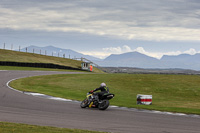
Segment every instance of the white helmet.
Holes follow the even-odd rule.
[[[105,83],[101,83],[100,85],[101,87],[105,87],[107,85]]]

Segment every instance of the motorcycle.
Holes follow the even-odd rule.
[[[105,93],[100,99],[97,94],[96,96],[94,93],[89,93],[91,92],[87,93],[86,97],[87,98],[83,100],[80,105],[82,109],[83,108],[87,108],[85,107],[94,108],[98,108],[100,110],[104,110],[108,108],[110,103],[109,102],[110,99],[114,98],[114,94],[109,93]]]

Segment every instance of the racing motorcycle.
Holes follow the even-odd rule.
[[[100,99],[95,93],[92,93],[88,92],[86,96],[86,99],[82,101],[80,105],[82,109],[83,108],[87,108],[85,107],[94,108],[98,108],[100,110],[104,110],[108,108],[109,106],[109,100],[113,98],[114,98],[114,94],[109,93],[105,93]]]

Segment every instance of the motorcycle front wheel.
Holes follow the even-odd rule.
[[[99,110],[103,110],[107,109],[109,105],[109,101],[107,100],[102,100],[99,104],[98,106]]]
[[[80,107],[82,108],[86,108],[88,106],[89,102],[89,100],[87,98],[81,102]]]

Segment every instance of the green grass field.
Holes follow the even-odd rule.
[[[23,124],[10,123],[4,122],[0,122],[0,133],[104,133],[102,132],[91,131],[83,130],[74,129],[58,128],[54,127],[40,126],[31,125]]]
[[[196,114],[200,114],[200,76],[196,75],[167,75],[145,74],[76,74],[72,75],[57,75],[43,76],[31,77],[23,79],[19,79],[15,81],[11,82],[11,86],[15,88],[23,91],[27,91],[43,93],[49,95],[70,99],[83,100],[87,92],[98,87],[101,82],[106,82],[109,88],[110,88],[110,92],[116,94],[115,98],[110,101],[112,105],[123,106],[133,108],[141,108],[145,109],[166,111],[175,112],[191,113]],[[136,105],[136,94],[142,94],[153,95],[153,105]]]

